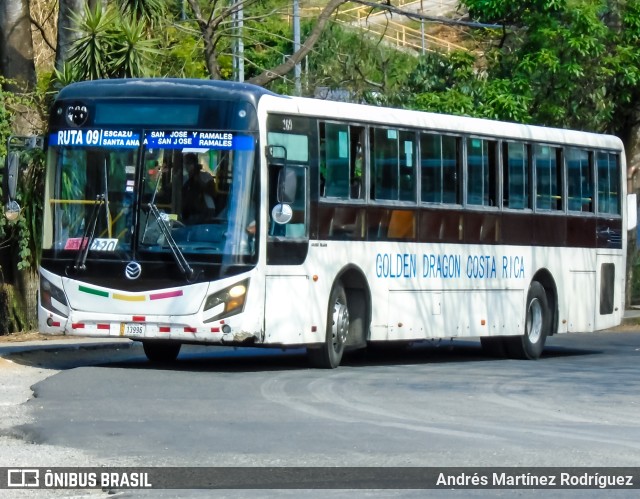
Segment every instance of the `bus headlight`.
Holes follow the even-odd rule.
[[[43,308],[62,317],[68,317],[69,308],[68,307],[68,303],[65,295],[63,291],[41,275],[40,278],[40,302]]]
[[[204,323],[225,318],[234,315],[243,311],[248,287],[249,280],[247,280],[220,291],[207,297],[204,306],[205,318]]]

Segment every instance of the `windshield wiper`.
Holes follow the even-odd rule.
[[[97,220],[100,208],[105,202],[105,194],[96,195],[96,200],[93,206],[89,219],[89,221],[85,226],[84,232],[81,241],[79,251],[74,264],[74,269],[83,271],[86,270],[86,261],[90,247],[95,237],[95,233],[97,224]]]
[[[163,235],[172,252],[174,258],[181,272],[184,274],[188,281],[192,279],[195,273],[177,244],[171,234],[170,229],[166,221],[154,203],[150,202],[148,205],[150,213],[154,216]]]

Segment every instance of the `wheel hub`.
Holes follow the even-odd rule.
[[[349,325],[349,313],[346,305],[338,301],[334,305],[332,332],[332,340],[334,348],[337,350],[340,346],[346,342]]]
[[[534,344],[538,342],[542,334],[542,307],[538,299],[531,300],[531,302],[527,311],[527,332],[530,342]]]

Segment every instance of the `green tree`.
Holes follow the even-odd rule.
[[[164,11],[161,2],[156,13],[141,11],[141,7],[130,2],[121,2],[119,7],[110,4],[105,10],[99,6],[92,12],[87,5],[81,14],[72,14],[74,29],[77,36],[72,43],[68,61],[60,70],[56,70],[56,82],[58,86],[63,86],[73,81],[106,78],[152,76],[152,59],[162,53],[157,47],[158,41],[150,35],[154,23],[159,23],[159,17]],[[157,2],[149,2],[148,8],[154,7]]]
[[[0,4],[0,75],[6,78],[2,85],[9,85],[12,90],[21,92],[34,90],[36,82],[36,77],[33,50],[33,43],[29,20],[29,2],[25,0],[3,0]]]
[[[339,24],[333,24],[323,35],[310,56],[309,73],[309,88],[320,87],[341,91],[348,94],[350,100],[382,105],[397,105],[401,107],[410,107],[409,96],[404,94],[402,84],[416,69],[419,61],[413,55],[398,51],[382,42],[379,38],[370,36],[364,31],[346,28]]]
[[[612,0],[525,0],[521,2],[511,2],[507,0],[463,0],[471,15],[482,21],[504,24],[504,30],[494,32],[494,46],[487,56],[487,82],[502,80],[504,87],[502,94],[514,96],[527,108],[532,123],[596,131],[607,131],[623,135],[629,125],[630,103],[637,100],[637,86],[639,66],[638,44],[639,0],[618,1]]]
[[[233,38],[238,35],[234,27],[234,16],[242,9],[245,14],[251,16],[253,8],[256,13],[264,12],[267,6],[265,14],[256,16],[253,20],[263,23],[272,15],[279,15],[282,11],[282,7],[290,4],[278,1],[266,2],[259,0],[238,0],[234,2],[224,2],[217,0],[210,2],[202,2],[198,0],[187,0],[195,22],[201,35],[204,48],[204,59],[210,78],[215,79],[221,79],[229,76],[229,72],[225,72],[225,66],[229,61],[230,46]],[[309,54],[315,44],[319,39],[334,12],[349,0],[329,0],[319,13],[316,18],[312,28],[298,50],[274,66],[262,69],[259,73],[250,77],[247,81],[261,86],[265,86],[274,81],[286,75]],[[246,25],[251,26],[248,19]],[[253,29],[257,28],[254,21]]]
[[[27,296],[33,297],[28,291],[35,275],[30,266],[33,262],[32,253],[33,245],[30,218],[32,213],[24,210],[17,222],[10,223],[5,220],[4,206],[7,192],[2,192],[4,181],[4,159],[7,153],[6,146],[10,135],[32,133],[39,125],[39,114],[35,111],[30,98],[36,87],[36,76],[33,51],[33,44],[29,21],[29,2],[25,0],[6,0],[0,3],[0,201],[0,283],[0,334],[21,330],[29,327],[29,314],[34,308]],[[17,194],[18,200],[23,207],[31,201],[21,188]]]
[[[33,151],[24,154],[20,161],[23,166],[21,173],[22,178],[18,185],[17,200],[22,207],[20,217],[14,222],[8,222],[3,211],[7,193],[3,191],[4,182],[0,182],[0,197],[3,201],[0,205],[0,334],[24,330],[35,326],[33,313],[34,306],[32,302],[36,279],[35,272],[41,246],[39,242],[42,223],[42,204],[40,200],[43,178],[43,151]],[[9,138],[16,129],[16,117],[24,113],[33,114],[38,104],[32,94],[18,94],[1,89],[5,86],[15,89],[15,82],[8,82],[0,75],[0,166],[0,179],[4,180],[4,159],[8,152],[6,147]]]

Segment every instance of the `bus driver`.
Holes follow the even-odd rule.
[[[198,156],[194,153],[187,153],[184,158],[184,164],[188,175],[187,179],[183,185],[182,194],[182,214],[184,223],[191,224],[195,224],[202,223],[215,217],[215,205],[214,201],[215,187],[214,177],[210,173],[203,171],[202,165],[198,163]]]

